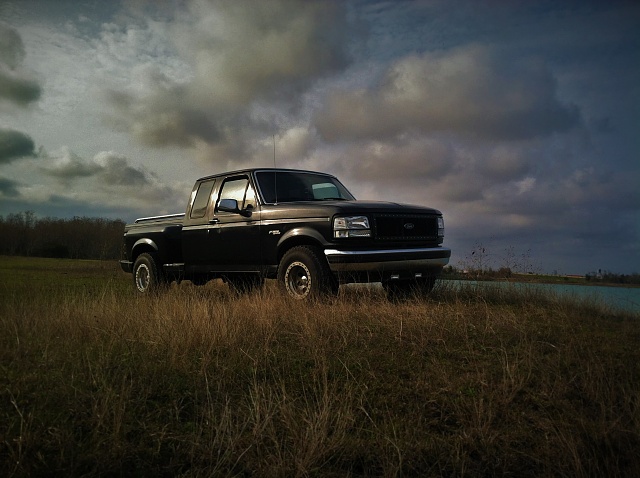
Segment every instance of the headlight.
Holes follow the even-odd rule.
[[[438,227],[438,232],[437,230],[438,236],[439,237],[444,237],[444,221],[442,217],[438,217],[437,221]]]
[[[368,218],[365,216],[348,216],[344,217],[336,217],[333,224],[334,234],[334,238],[365,237],[371,237],[370,227]]]

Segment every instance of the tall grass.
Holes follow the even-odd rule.
[[[636,317],[529,292],[489,293],[439,286],[428,299],[418,298],[399,304],[389,303],[378,288],[346,287],[335,301],[307,304],[286,300],[271,284],[253,296],[238,297],[216,282],[200,288],[184,283],[157,297],[135,298],[128,276],[112,274],[102,263],[89,264],[61,279],[0,285],[0,475],[5,476],[81,475],[96,476],[476,476],[480,475],[631,476],[640,468],[640,323]]]

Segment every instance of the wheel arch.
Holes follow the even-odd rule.
[[[320,249],[324,249],[326,242],[320,233],[313,229],[305,228],[295,228],[287,232],[279,241],[277,247],[277,263],[279,264],[286,252],[294,247],[303,245],[319,247]]]
[[[156,243],[152,240],[147,238],[143,238],[138,240],[132,247],[131,260],[133,263],[142,253],[158,253],[159,249]]]

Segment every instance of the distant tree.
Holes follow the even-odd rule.
[[[125,223],[121,220],[112,220],[101,218],[75,217],[71,219],[44,218],[39,220],[31,210],[24,213],[10,214],[5,218],[0,215],[0,254],[81,259],[117,259],[120,254],[122,235]]]

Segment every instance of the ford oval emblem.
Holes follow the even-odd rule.
[[[412,223],[405,223],[403,227],[407,230],[411,230],[414,229],[415,225]]]

